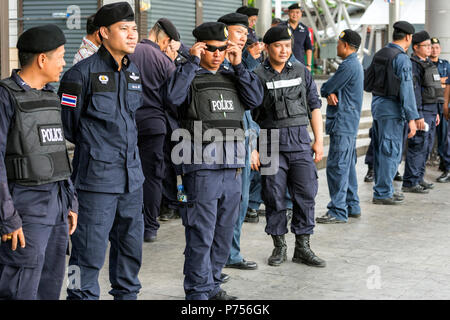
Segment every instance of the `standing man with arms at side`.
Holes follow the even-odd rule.
[[[346,29],[340,34],[337,47],[337,55],[344,60],[336,72],[321,88],[321,96],[327,98],[328,103],[326,115],[326,134],[330,134],[330,146],[327,161],[326,169],[328,186],[331,200],[327,206],[328,212],[323,216],[315,220],[319,223],[346,223],[349,217],[360,218],[361,210],[359,203],[357,177],[355,165],[357,160],[356,149],[356,143],[363,100],[364,72],[361,64],[358,59],[357,54],[362,38],[354,30]]]
[[[437,178],[437,182],[442,183],[446,183],[450,182],[450,137],[449,114],[449,107],[448,107],[450,99],[450,78],[447,78],[446,82],[446,86],[444,94],[443,115],[443,119],[440,121],[447,121],[447,134],[444,140],[443,165],[443,172],[441,176]]]
[[[163,150],[167,132],[166,110],[160,92],[160,88],[175,70],[175,64],[163,51],[167,50],[171,40],[179,41],[178,33],[174,25],[168,19],[160,18],[149,32],[149,37],[137,44],[135,52],[129,56],[131,61],[135,63],[140,71],[142,82],[144,102],[142,107],[136,113],[136,120],[138,131],[138,144],[145,180],[143,187],[144,193],[144,242],[152,242],[156,240],[159,224],[157,219],[159,215],[162,196],[162,181],[165,172],[164,155]]]
[[[94,23],[95,13],[87,18],[86,29],[87,35],[83,37],[82,42],[79,49],[75,55],[73,62],[73,65],[97,52],[101,44],[99,33],[99,29]]]
[[[61,29],[55,25],[50,24],[27,29],[19,38],[17,43],[18,53],[21,69],[13,70],[11,77],[0,81],[0,232],[2,242],[0,248],[0,299],[51,300],[59,300],[66,268],[65,253],[69,238],[76,228],[78,207],[73,186],[70,180],[71,168],[64,135],[59,98],[48,83],[57,82],[65,64],[64,57],[66,39]]]
[[[109,293],[117,300],[127,300],[136,299],[141,286],[138,277],[142,259],[143,229],[142,202],[142,185],[144,181],[137,144],[137,130],[135,120],[135,112],[142,104],[142,90],[139,71],[135,64],[130,61],[128,55],[134,52],[138,36],[133,10],[126,1],[102,6],[96,14],[94,22],[100,29],[102,44],[97,53],[81,61],[66,72],[61,82],[59,93],[61,97],[62,115],[65,131],[68,140],[75,144],[72,179],[78,192],[79,202],[79,225],[72,237],[72,248],[69,265],[80,268],[80,280],[77,286],[68,287],[68,300],[98,300],[100,295],[99,273],[104,263],[108,242],[110,242],[109,263],[109,275],[112,289]]]
[[[416,135],[416,124],[415,120],[419,119],[414,93],[411,62],[406,52],[411,44],[414,27],[406,21],[399,21],[394,24],[393,41],[376,53],[370,66],[365,72],[364,89],[368,92],[372,92],[373,139],[374,147],[374,164],[375,180],[373,198],[373,204],[394,205],[403,203],[404,197],[395,191],[393,185],[393,180],[400,162],[405,118],[408,122],[409,130],[408,139]]]

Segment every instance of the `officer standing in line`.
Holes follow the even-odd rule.
[[[272,132],[267,141],[260,141],[260,146],[264,144],[279,143],[279,167],[276,173],[271,175],[262,175],[262,194],[266,209],[266,217],[267,223],[265,231],[272,236],[275,248],[267,263],[272,266],[280,266],[287,258],[286,254],[287,248],[285,237],[287,232],[286,199],[286,189],[288,189],[294,203],[291,224],[291,230],[296,238],[293,262],[306,264],[310,266],[325,267],[325,261],[316,256],[310,248],[310,236],[313,232],[314,226],[314,215],[315,199],[318,189],[318,182],[317,169],[314,162],[319,162],[323,156],[323,145],[322,116],[320,111],[321,101],[318,95],[316,86],[310,73],[302,63],[292,63],[288,61],[292,51],[292,34],[287,26],[277,26],[269,29],[263,38],[269,57],[254,71],[260,79],[264,87],[264,100],[262,106],[252,112],[255,121],[260,125],[260,129],[279,130],[279,141],[271,141]],[[311,140],[306,127],[310,120],[315,139],[314,144],[310,145]]]
[[[171,40],[179,41],[178,32],[173,24],[167,19],[161,17],[150,30],[148,39],[144,39],[137,44],[135,52],[129,56],[132,62],[136,64],[140,71],[144,101],[142,106],[136,113],[136,122],[138,130],[138,144],[145,180],[143,187],[144,193],[144,242],[152,242],[156,240],[159,226],[157,219],[159,215],[162,196],[162,181],[165,172],[164,155],[164,147],[167,131],[166,111],[163,103],[163,99],[160,95],[160,88],[175,70],[175,64],[163,51],[167,50]]]
[[[444,95],[443,114],[443,119],[440,121],[447,121],[447,135],[444,141],[443,164],[443,172],[441,176],[437,178],[437,182],[442,183],[446,183],[450,182],[450,134],[449,117],[449,109],[448,107],[450,99],[450,78],[447,78],[446,82],[446,86]]]
[[[0,228],[2,242],[0,248],[0,299],[19,299],[32,300],[36,299],[59,300],[65,270],[65,253],[69,238],[76,228],[78,207],[74,188],[70,180],[71,169],[63,129],[59,99],[50,83],[58,81],[65,64],[64,57],[66,39],[61,29],[55,25],[50,24],[27,29],[19,38],[17,43],[18,53],[21,69],[13,70],[11,77],[0,80]]]
[[[187,63],[179,66],[164,88],[168,106],[179,106],[181,128],[189,131],[191,138],[179,143],[192,150],[193,159],[183,159],[181,163],[183,182],[187,197],[187,203],[180,210],[186,235],[186,240],[184,272],[185,276],[184,287],[187,300],[205,300],[209,299],[226,300],[237,299],[220,288],[221,281],[220,275],[229,255],[234,229],[239,212],[241,196],[241,171],[245,164],[243,157],[244,147],[244,137],[242,120],[244,116],[244,110],[253,108],[261,104],[263,92],[261,84],[255,75],[246,70],[241,62],[242,48],[227,40],[227,30],[225,24],[218,22],[208,22],[202,24],[193,30],[193,34],[197,41],[190,50],[191,54]],[[210,139],[204,134],[208,128],[219,132],[224,136]],[[233,68],[229,68],[222,65],[226,54]],[[216,157],[212,158],[206,157],[207,150],[214,150]],[[229,135],[229,131],[241,131],[242,135]],[[200,141],[195,141],[197,135],[194,131],[201,132]],[[195,159],[196,152],[204,156],[200,159]],[[197,145],[201,146],[200,150],[194,149]],[[194,143],[190,140],[194,137]]]
[[[293,50],[292,48],[293,54],[298,61],[305,65],[309,71],[311,71],[312,61],[312,50],[313,50],[311,42],[309,30],[307,26],[300,22],[302,15],[302,9],[297,2],[288,7],[289,20],[284,22],[280,23],[280,25],[285,25],[289,27],[293,35],[294,41]],[[304,57],[306,53],[306,64]]]
[[[69,265],[79,268],[80,274],[79,286],[68,287],[68,299],[99,299],[100,289],[98,281],[99,272],[103,265],[109,240],[110,244],[109,261],[109,272],[112,289],[109,293],[116,299],[136,299],[141,286],[138,275],[141,266],[143,237],[143,219],[142,210],[143,196],[142,185],[144,181],[137,143],[137,131],[134,112],[142,105],[142,90],[139,70],[135,64],[130,61],[128,54],[134,53],[138,36],[133,10],[126,1],[103,6],[97,11],[94,22],[99,28],[103,43],[96,54],[79,62],[65,73],[59,89],[62,108],[62,118],[67,139],[75,144],[72,179],[78,192],[79,202],[79,222],[77,230],[72,237],[72,248]]]
[[[356,143],[363,100],[364,72],[357,56],[357,52],[361,42],[361,38],[358,33],[350,29],[346,29],[340,34],[337,47],[337,54],[343,61],[333,76],[321,86],[321,96],[327,98],[328,103],[326,115],[326,133],[330,135],[330,147],[328,155],[326,169],[328,186],[331,200],[327,206],[328,212],[323,216],[316,219],[317,223],[346,223],[349,217],[360,218],[361,210],[359,203],[356,167]]]
[[[373,139],[374,147],[374,163],[375,179],[373,199],[374,204],[394,205],[403,203],[404,198],[402,194],[394,192],[393,181],[401,159],[401,149],[405,118],[408,123],[410,131],[407,138],[413,137],[416,133],[416,124],[415,120],[420,118],[417,110],[412,79],[412,71],[411,62],[406,52],[411,44],[414,27],[406,21],[399,21],[394,24],[393,41],[376,53],[369,68],[365,71],[364,88],[366,92],[372,92]]]
[[[441,47],[439,39],[435,37],[431,38],[432,45],[430,59],[435,65],[438,69],[441,79],[441,84],[445,90],[446,86],[446,82],[448,78],[448,74],[450,71],[450,66],[448,61],[444,59],[439,58],[441,51]],[[443,116],[443,106],[444,100],[442,96],[439,100],[439,114],[440,122],[436,129],[436,134],[438,141],[438,151],[440,158],[440,163],[439,168],[441,171],[445,171],[444,164],[445,141],[447,136],[447,122]]]
[[[246,270],[254,270],[258,268],[256,262],[245,260],[242,256],[240,250],[240,238],[242,229],[242,225],[246,216],[248,205],[250,182],[250,173],[251,171],[250,156],[252,152],[256,152],[256,138],[259,127],[252,119],[250,111],[245,111],[243,119],[244,131],[248,133],[245,138],[245,167],[242,168],[242,194],[238,217],[235,224],[230,253],[225,267]],[[230,13],[219,18],[218,21],[223,23],[227,26],[228,34],[228,40],[236,44],[243,51],[247,40],[247,33],[248,21],[247,16],[239,13]],[[242,63],[249,72],[260,64],[250,55],[247,55],[247,59],[242,58]],[[228,55],[226,54],[223,65],[225,67],[232,68]]]
[[[443,99],[444,90],[441,85],[440,77],[438,69],[428,58],[431,53],[431,40],[429,34],[424,30],[414,34],[412,40],[412,44],[414,52],[411,57],[413,78],[414,82],[414,90],[417,108],[421,119],[418,123],[417,127],[418,131],[415,136],[409,139],[406,155],[404,178],[402,191],[414,193],[429,193],[429,190],[434,188],[434,184],[426,181],[424,178],[426,166],[426,162],[432,150],[436,128],[440,121],[438,111],[440,99]]]

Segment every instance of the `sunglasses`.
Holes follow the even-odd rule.
[[[229,45],[227,45],[220,47],[215,46],[211,45],[206,44],[208,45],[206,45],[206,50],[211,52],[215,52],[217,50],[221,51],[221,52],[226,50],[228,46]]]

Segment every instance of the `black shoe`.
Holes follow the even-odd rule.
[[[445,163],[443,160],[443,158],[440,158],[439,171],[446,172]]]
[[[429,193],[429,190],[424,188],[422,185],[418,184],[412,187],[402,187],[402,191],[405,192],[412,193],[425,194]]]
[[[320,217],[317,217],[316,220],[317,223],[330,224],[335,224],[346,223],[346,221],[342,220],[339,219],[333,216],[328,213],[326,213],[326,214]]]
[[[351,218],[359,219],[361,217],[361,213],[356,214],[350,213],[348,213],[348,217]]]
[[[419,184],[425,189],[434,189],[434,184],[429,182],[425,180],[422,180]]]
[[[234,268],[244,270],[253,270],[257,269],[257,265],[256,262],[250,261],[246,261],[244,258],[242,261],[238,263],[230,264],[225,265],[226,268]]]
[[[168,220],[177,218],[177,211],[173,209],[165,207],[161,207],[161,212],[159,216],[159,220],[162,221],[168,221]]]
[[[259,222],[259,218],[257,210],[248,208],[246,215],[244,219],[244,222],[254,223],[258,223]]]
[[[221,290],[214,296],[208,299],[211,300],[235,300],[239,299],[235,296],[228,295],[223,289],[219,289]]]
[[[373,198],[372,202],[373,204],[388,205],[398,205],[403,203],[403,200],[401,200],[395,197],[390,197],[392,198],[379,199]]]
[[[257,211],[259,216],[265,216],[266,215],[266,211],[263,209],[258,209]]]
[[[394,181],[398,181],[402,182],[403,180],[403,178],[398,171],[397,172],[394,178]]]
[[[228,282],[230,280],[230,276],[228,274],[222,273],[221,272],[220,279],[222,283],[224,283]]]
[[[393,195],[394,199],[396,199],[400,201],[403,201],[404,199],[405,198],[403,193],[399,191],[395,191]]]
[[[442,183],[446,183],[450,182],[450,175],[448,171],[444,171],[442,175],[441,176],[437,178],[437,182]]]
[[[273,250],[272,254],[269,258],[267,263],[271,266],[278,266],[280,265],[287,260],[287,246],[285,240],[285,235],[277,236],[272,235],[273,242],[275,247]]]
[[[373,168],[369,168],[367,173],[364,179],[364,182],[373,182],[374,180],[374,172]]]
[[[309,266],[320,267],[326,267],[326,262],[322,259],[316,256],[314,252],[310,248],[310,234],[304,234],[302,235],[296,235],[295,249],[294,254],[292,261],[296,263],[301,263],[305,264]]]
[[[156,235],[151,235],[147,233],[144,233],[144,242],[150,243],[148,242],[154,242],[156,241],[157,237]]]

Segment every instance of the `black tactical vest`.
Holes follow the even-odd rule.
[[[15,119],[8,134],[5,161],[8,181],[28,186],[39,185],[68,179],[71,174],[71,167],[64,136],[61,118],[60,101],[56,93],[39,90],[30,90],[26,91],[19,87],[11,78],[0,80],[0,85],[8,90],[15,103]]]
[[[423,89],[422,92],[422,104],[427,104],[444,103],[444,89],[442,88],[440,80],[441,80],[439,72],[437,67],[429,60],[423,61],[416,56],[412,56],[411,60],[419,64],[422,70],[422,75],[423,77],[421,85]]]
[[[365,70],[364,81],[364,91],[371,92],[375,96],[383,96],[398,97],[400,88],[401,79],[394,73],[393,62],[394,58],[399,54],[406,54],[398,48],[390,47],[384,47],[374,55],[371,65]]]
[[[181,126],[186,129],[194,136],[194,130],[195,122],[201,121],[202,127],[202,136],[208,129],[218,129],[221,133],[223,138],[216,136],[214,141],[230,141],[237,140],[241,141],[245,139],[243,128],[243,118],[245,110],[240,100],[235,83],[235,81],[231,75],[226,75],[218,72],[215,74],[200,74],[195,77],[190,87],[191,93],[191,104],[181,113]],[[211,142],[213,139],[203,137],[203,142]]]
[[[279,128],[306,125],[309,123],[310,116],[306,98],[305,73],[305,67],[299,63],[294,63],[287,73],[283,73],[275,75],[264,65],[262,64],[255,69],[254,73],[258,75],[264,87],[264,96],[263,105],[260,107],[254,120],[264,129]]]

